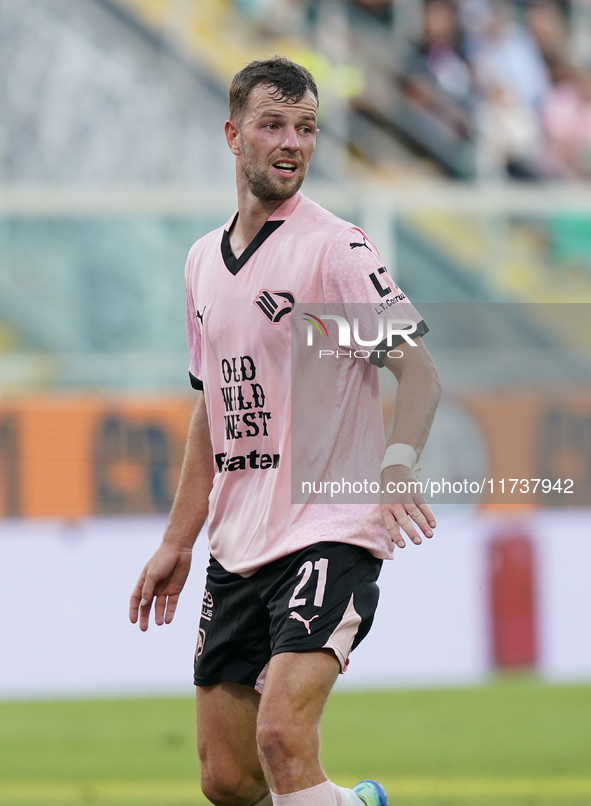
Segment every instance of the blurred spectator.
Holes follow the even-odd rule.
[[[553,82],[561,81],[568,76],[568,66],[570,62],[568,36],[566,18],[557,3],[552,0],[539,0],[530,5],[526,18],[529,30],[537,43],[545,62],[551,78]]]
[[[548,93],[542,108],[542,119],[547,140],[548,173],[565,178],[591,179],[591,72],[583,69],[573,69],[569,80],[558,82]]]
[[[468,35],[469,58],[473,67],[478,98],[479,166],[481,175],[502,175],[506,173],[515,178],[532,179],[540,175],[543,146],[539,107],[550,85],[549,76],[541,50],[531,33],[521,24],[516,21],[511,4],[497,0],[482,2],[471,0],[466,4],[471,15],[463,18],[472,25]]]
[[[497,0],[490,4],[487,14],[485,27],[481,32],[470,38],[469,52],[478,85],[486,93],[499,84],[514,95],[527,107],[535,109],[540,103],[549,85],[549,75],[541,52],[534,38],[524,26],[516,22],[510,3]]]
[[[542,133],[537,114],[532,108],[524,104],[515,92],[502,83],[488,85],[478,108],[478,118],[480,161],[479,167],[481,176],[498,176],[506,173],[514,179],[534,179],[539,177],[541,171]]]
[[[489,24],[491,11],[490,4],[490,0],[460,0],[459,5],[459,18],[463,29],[468,37],[477,37],[485,32],[487,25]]]
[[[371,20],[388,23],[393,19],[395,32],[397,4],[391,0],[332,0],[346,5],[351,13],[349,20],[351,38],[355,40],[358,28],[365,28],[367,46],[358,51],[371,84],[371,69],[390,82],[393,69],[404,98],[385,109],[387,94],[381,91],[379,77],[367,109],[379,119],[391,121],[397,130],[454,176],[472,175],[475,154],[481,176],[509,176],[525,179],[552,177],[591,179],[591,74],[574,66],[568,22],[573,3],[568,0],[409,0],[413,23],[408,29],[416,32],[422,10],[422,30],[411,42],[404,26],[404,47],[395,68],[389,50],[392,40],[388,35],[377,37]],[[296,10],[307,10],[311,32],[317,21],[316,11],[327,0],[234,0],[239,10],[269,27],[276,15],[285,20]],[[288,26],[295,30],[294,18]]]
[[[307,27],[312,26],[316,23],[317,3],[310,0],[233,0],[236,10],[257,27],[258,33],[268,37],[296,37],[304,34]]]
[[[350,4],[353,8],[357,8],[369,14],[386,25],[390,25],[392,21],[392,0],[350,0]]]
[[[404,72],[402,85],[408,98],[434,116],[456,136],[465,137],[471,129],[470,109],[473,101],[470,70],[463,49],[457,12],[450,0],[427,0],[424,11],[422,40],[412,47]]]

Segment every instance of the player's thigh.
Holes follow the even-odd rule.
[[[318,757],[318,729],[323,710],[331,690],[340,671],[340,663],[332,650],[320,649],[316,651],[280,653],[271,658],[259,709],[257,739],[263,755],[279,746],[288,748],[300,754]]]
[[[201,767],[202,788],[207,797],[215,803],[254,803],[264,796],[268,790],[258,756],[256,737],[257,718],[260,696],[251,686],[234,683],[224,682],[212,686],[198,687],[196,697],[198,750]]]

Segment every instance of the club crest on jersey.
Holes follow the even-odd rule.
[[[263,288],[255,299],[254,303],[266,317],[270,321],[275,324],[279,322],[285,315],[290,313],[293,309],[295,304],[295,299],[292,293],[285,291],[270,291]]]

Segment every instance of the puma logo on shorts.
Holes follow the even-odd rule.
[[[308,633],[311,634],[310,623],[315,619],[319,617],[318,615],[313,616],[311,619],[307,620],[302,617],[298,612],[292,611],[289,616],[290,619],[294,619],[302,622],[305,626]]]

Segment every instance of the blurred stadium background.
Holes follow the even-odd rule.
[[[383,572],[381,609],[372,634],[356,653],[327,714],[327,768],[340,781],[373,771],[387,780],[399,804],[591,804],[591,299],[591,2],[584,0],[71,0],[0,0],[0,606],[0,803],[192,803],[198,800],[191,737],[190,673],[206,556],[203,537],[175,624],[143,636],[125,620],[128,594],[146,558],[158,544],[177,479],[193,394],[188,386],[182,266],[194,240],[226,220],[234,209],[233,163],[222,136],[228,81],[247,61],[280,52],[311,68],[322,93],[319,146],[304,191],[325,206],[364,227],[380,247],[384,262],[432,327],[426,341],[441,370],[445,393],[423,461],[423,479],[495,479],[496,488],[439,498],[437,540],[401,553]],[[499,494],[498,479],[551,479],[551,492]],[[396,388],[384,382],[384,417],[391,413]],[[572,495],[558,490],[565,479],[573,479]],[[370,713],[375,727],[357,729]]]

